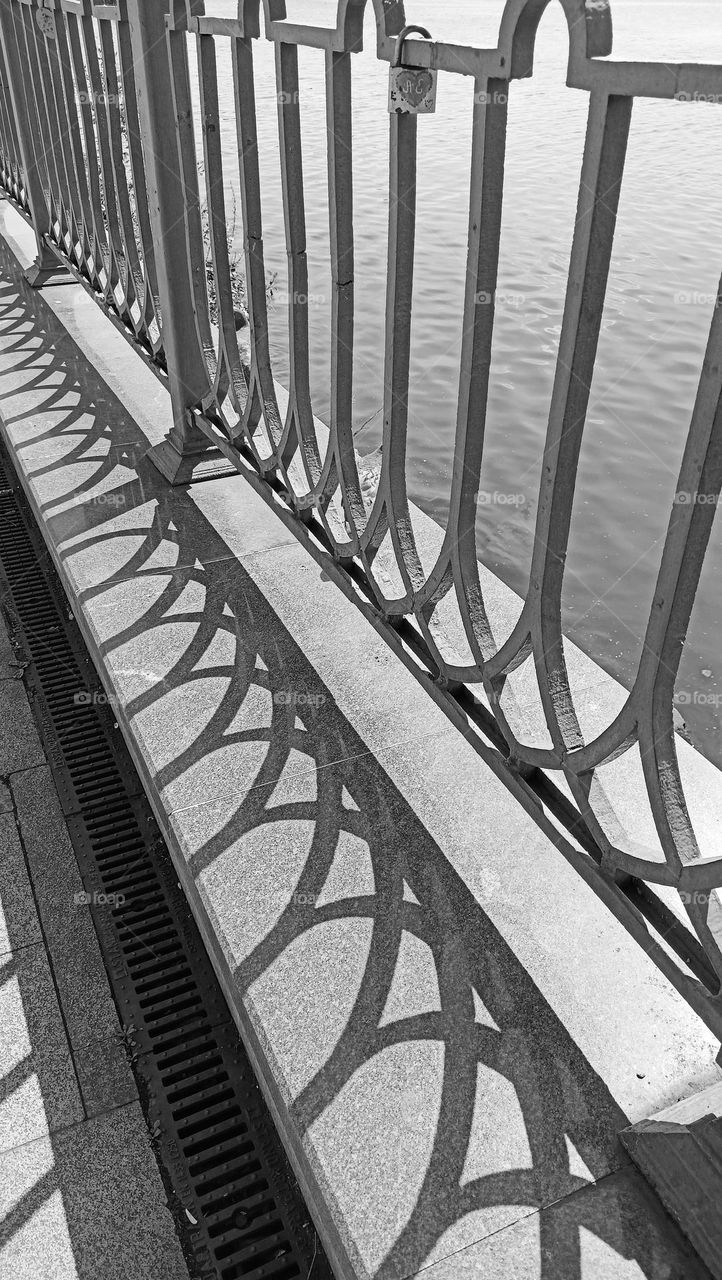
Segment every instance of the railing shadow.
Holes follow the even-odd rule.
[[[290,1112],[321,1182],[345,1166],[355,1203],[340,1206],[359,1236],[367,1219],[370,1233],[356,1260],[377,1280],[399,1280],[505,1226],[534,1218],[538,1232],[517,1247],[533,1249],[530,1273],[548,1280],[591,1280],[581,1245],[586,1231],[651,1280],[704,1276],[704,1270],[629,1168],[615,1138],[627,1118],[494,924],[339,707],[248,572],[186,494],[166,487],[144,454],[148,442],[37,296],[20,284],[13,258],[1,247],[0,340],[40,402],[26,417],[10,404],[5,429],[28,427],[28,437],[14,446],[42,492],[46,528],[70,571],[83,555],[97,577],[79,590],[82,607],[96,618],[106,605],[108,631],[101,643],[104,662],[111,666],[144,636],[169,636],[162,673],[133,676],[122,714],[130,722],[157,722],[168,747],[154,784],[169,797],[215,759],[224,780],[214,791],[217,819],[204,830],[204,791],[187,803],[199,816],[188,865],[197,883],[223,864],[245,874],[241,847],[272,827],[278,847],[294,846],[294,867],[281,902],[276,878],[269,885],[269,898],[238,905],[251,941],[237,958],[234,979],[239,992],[257,1006],[274,967],[289,977],[288,991],[274,980],[280,1030],[273,1048],[291,1093]],[[376,1133],[373,1115],[361,1114],[358,1082],[369,1079],[382,1116],[389,1118],[383,1083],[392,1080],[404,1127],[419,1130],[397,1162],[372,1168],[363,1152],[397,1142],[397,1132]],[[179,698],[190,709],[208,695],[210,681],[217,691],[173,743],[163,711]],[[356,977],[334,1008],[333,960],[351,949]],[[302,955],[328,988],[313,994],[292,977]],[[352,845],[365,869],[355,890],[342,853]],[[303,997],[333,1044],[325,1047],[297,1005]],[[239,749],[245,768],[223,765]],[[131,582],[134,608],[119,606]],[[447,1276],[468,1274],[453,1259]],[[82,1251],[81,1222],[70,1231]],[[484,1259],[468,1275],[487,1273]],[[8,396],[0,381],[0,414]],[[323,1124],[331,1114],[335,1140]]]

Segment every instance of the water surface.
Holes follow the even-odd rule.
[[[719,198],[722,104],[636,101],[613,262],[578,482],[564,600],[564,631],[618,679],[631,687],[639,657],[722,266],[722,222]],[[479,558],[518,592],[526,590],[542,453],[558,343],[586,123],[588,95],[565,86],[567,30],[560,5],[552,3],[540,26],[534,77],[511,85],[500,279],[478,533]],[[418,223],[408,460],[409,492],[420,507],[444,524],[447,515],[456,409],[467,237],[472,85],[466,77],[440,76],[437,114],[420,120]],[[354,420],[360,452],[369,452],[380,444],[388,200],[387,68],[375,58],[375,35],[369,3],[364,50],[354,60],[354,199],[357,289]],[[316,414],[329,419],[330,281],[323,53],[300,50],[301,97],[310,279],[312,386]],[[720,653],[722,538],[717,521],[677,683],[679,704],[698,748],[722,764],[722,661]],[[716,2],[614,0],[614,57],[626,60],[722,62],[722,13]],[[256,62],[267,269],[274,286],[271,314],[275,376],[287,384],[286,257],[280,182],[273,48],[260,40]],[[435,38],[495,46],[502,0],[416,0],[407,4],[407,19],[427,25]],[[228,186],[238,191],[230,63],[221,49],[225,150]],[[289,19],[332,25],[334,0],[288,0]],[[234,0],[209,0],[207,12],[234,14]]]

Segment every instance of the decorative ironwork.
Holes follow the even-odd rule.
[[[0,40],[0,186],[4,193],[8,195],[23,214],[29,214],[27,195],[22,174],[21,150],[12,103],[9,91],[9,72],[3,42]]]
[[[166,362],[176,425],[155,459],[170,481],[187,480],[211,444],[266,493],[272,488],[298,517],[297,532],[349,593],[366,595],[375,622],[404,657],[433,673],[435,695],[457,724],[477,726],[476,746],[706,1021],[722,1036],[722,915],[716,889],[722,886],[722,858],[701,850],[686,805],[673,724],[674,685],[722,480],[722,315],[718,296],[677,489],[701,500],[673,504],[642,655],[632,690],[609,724],[585,738],[565,655],[561,602],[576,477],[601,324],[634,98],[713,97],[722,102],[722,66],[613,62],[608,0],[560,0],[569,30],[568,84],[590,96],[587,133],[540,491],[529,588],[515,623],[501,635],[477,556],[475,524],[482,466],[497,278],[510,83],[532,74],[536,30],[550,0],[507,0],[495,49],[404,38],[403,64],[411,73],[472,78],[474,93],[467,274],[449,518],[434,547],[418,546],[405,477],[416,212],[417,114],[393,110],[390,117],[390,198],[382,462],[372,490],[360,470],[352,433],[354,294],[351,97],[353,55],[361,46],[366,0],[339,0],[334,30],[289,22],[282,1],[240,0],[233,20],[209,16],[199,0],[133,0],[102,6],[83,0],[53,0],[56,40],[45,38],[31,16],[32,0],[5,0],[0,115],[3,184],[16,200],[20,173],[13,147],[16,134],[24,138],[23,169],[41,188],[29,202],[39,238],[91,285],[99,301],[118,316],[154,363]],[[307,264],[298,50],[304,46],[325,51],[332,292],[330,421],[326,430],[314,416],[310,386]],[[262,34],[274,43],[288,268],[290,380],[287,410],[279,407],[269,346],[253,51]],[[250,365],[239,352],[228,242],[217,70],[218,42],[226,44],[232,62],[250,336]],[[376,17],[378,59],[393,64],[407,22],[402,0],[370,0]],[[608,782],[615,760],[639,750],[639,789],[619,802]],[[646,793],[657,841],[639,844],[627,818]],[[204,166],[198,175],[190,57],[196,58]],[[522,712],[531,688],[545,728],[537,732]],[[215,292],[213,308],[206,283],[205,205]],[[669,906],[670,889],[682,898],[687,926]],[[29,74],[13,84],[16,47]]]
[[[23,160],[22,171],[31,176],[33,188],[26,197],[38,239],[38,264],[32,282],[41,283],[63,263],[78,276],[154,360],[164,363],[153,238],[150,228],[133,59],[127,22],[117,22],[117,5],[96,5],[87,0],[49,0],[35,4],[30,0],[5,0],[1,8],[2,42],[6,71],[3,86]]]

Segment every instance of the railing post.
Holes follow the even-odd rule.
[[[186,233],[185,195],[178,145],[178,130],[171,77],[166,18],[170,0],[125,0],[131,39],[138,111],[145,168],[150,220],[154,240],[160,304],[162,338],[168,372],[174,424],[166,439],[148,453],[151,459],[169,482],[177,485],[218,475],[237,474],[237,470],[193,422],[190,410],[199,404],[209,388],[208,372],[198,338]]]
[[[32,21],[36,10],[14,5],[12,0],[0,0],[0,36],[2,40],[8,79],[7,87],[16,127],[23,181],[37,245],[37,258],[24,274],[26,279],[33,287],[40,288],[53,277],[61,276],[64,281],[69,279],[68,273],[49,245],[47,239],[52,230],[50,208],[36,160],[36,147],[43,145],[43,133],[36,112],[31,109],[30,95],[27,91],[27,63],[23,63],[18,45],[13,8],[19,9],[17,16],[20,21]]]

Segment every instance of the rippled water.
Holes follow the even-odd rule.
[[[564,599],[566,633],[629,687],[636,670],[722,265],[719,177],[722,104],[637,101],[635,105],[605,317],[580,468]],[[493,497],[479,506],[478,533],[480,559],[522,594],[527,584],[541,458],[560,327],[586,123],[587,95],[564,86],[568,34],[560,6],[552,3],[540,27],[534,77],[512,85],[497,318],[482,489]],[[411,496],[443,524],[447,511],[456,407],[467,233],[472,84],[464,77],[441,76],[437,114],[419,121],[419,210],[408,463]],[[354,419],[360,452],[373,450],[380,442],[387,226],[388,126],[386,103],[388,69],[376,62],[373,23],[368,20],[364,51],[354,62],[354,150],[357,305]],[[315,412],[328,417],[330,294],[323,53],[302,49],[300,59],[311,306],[312,378]],[[722,62],[722,15],[716,2],[614,0],[616,59]],[[698,748],[722,764],[720,647],[722,540],[717,521],[678,681],[681,708]],[[277,290],[271,308],[274,361],[280,382],[288,376],[284,239],[272,46],[259,42],[257,78],[267,268]],[[449,41],[495,45],[502,0],[408,0],[407,16]],[[231,66],[221,57],[228,185],[237,188]],[[288,18],[330,24],[336,7],[332,0],[288,0]],[[234,0],[214,0],[207,11],[233,14]]]

